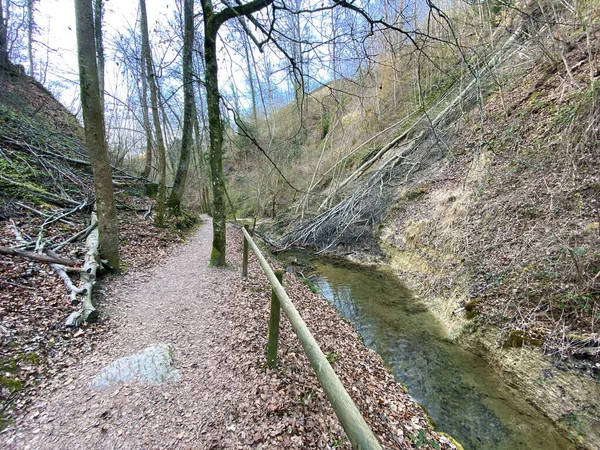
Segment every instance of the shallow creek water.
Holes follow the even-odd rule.
[[[306,253],[295,252],[286,256],[311,265],[314,269],[310,274],[310,279],[344,318],[350,321],[362,337],[366,346],[375,350],[389,367],[398,381],[407,387],[410,395],[424,406],[436,425],[436,429],[450,434],[468,450],[561,450],[570,448],[569,442],[559,435],[549,420],[521,398],[518,392],[504,383],[481,357],[465,350],[450,340],[446,326],[439,320],[402,285],[393,274],[380,270],[314,257]]]

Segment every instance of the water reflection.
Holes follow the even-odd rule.
[[[408,290],[391,275],[377,270],[310,258],[316,272],[310,278],[344,318],[348,319],[361,334],[366,345],[378,352],[397,378],[407,387],[411,396],[424,405],[440,431],[444,431],[455,437],[466,449],[497,450],[533,449],[554,450],[570,448],[569,443],[556,432],[550,421],[521,399],[518,393],[500,380],[482,358],[464,350],[450,341],[445,327],[425,306],[414,299]],[[299,253],[296,258],[309,258],[306,254]]]

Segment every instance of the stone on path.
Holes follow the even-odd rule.
[[[172,366],[173,358],[173,347],[168,344],[161,343],[149,347],[138,353],[117,360],[108,366],[104,367],[101,371],[91,382],[91,386],[98,389],[104,389],[115,384],[123,384],[137,382],[142,382],[159,385],[169,380],[177,380],[180,376],[179,372]]]

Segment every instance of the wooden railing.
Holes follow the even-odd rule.
[[[271,310],[267,356],[268,364],[272,367],[276,366],[279,325],[279,309],[283,309],[295,332],[320,382],[354,449],[376,449],[381,450],[381,446],[336,374],[281,284],[282,272],[277,276],[272,269],[249,234],[247,227],[243,227],[242,231],[244,235],[244,252],[242,274],[247,277],[248,246],[252,249],[266,275],[272,287]]]

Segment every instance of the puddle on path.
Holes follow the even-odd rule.
[[[104,389],[115,384],[124,384],[136,382],[155,384],[161,384],[169,380],[177,380],[180,376],[179,372],[172,366],[173,360],[173,346],[164,343],[151,346],[138,353],[119,359],[102,369],[101,371],[91,382],[92,387],[99,389]]]

